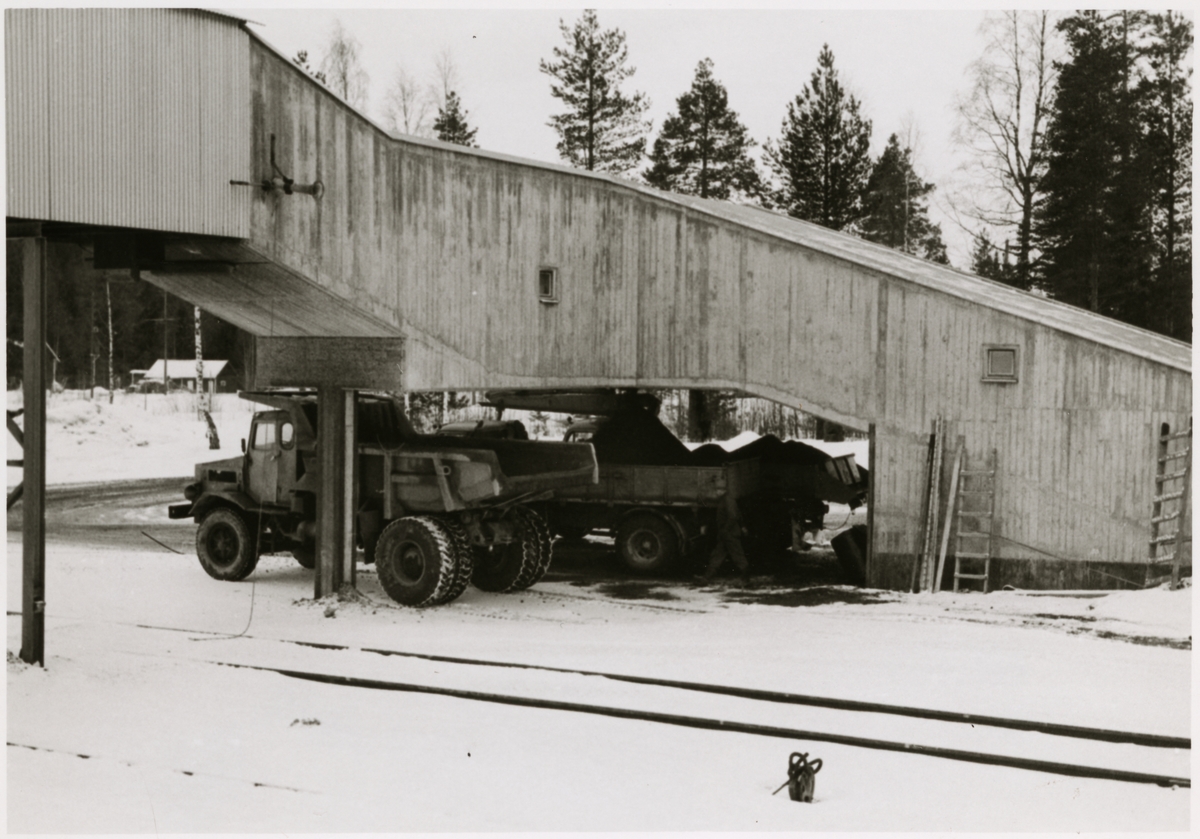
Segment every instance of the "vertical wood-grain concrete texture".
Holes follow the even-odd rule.
[[[259,383],[332,384],[338,370],[320,369],[325,345],[380,362],[354,365],[355,387],[374,368],[379,387],[419,389],[630,387],[733,389],[803,409],[854,428],[876,427],[871,583],[905,587],[918,543],[928,435],[934,417],[945,417],[947,440],[964,435],[970,461],[982,464],[991,448],[998,452],[996,584],[1102,586],[1145,570],[1158,425],[1183,428],[1191,413],[1191,347],[1179,342],[831,231],[758,209],[664,193],[607,176],[417,138],[389,136],[253,34],[227,20],[207,17],[243,40],[246,102],[230,102],[250,115],[239,141],[249,172],[212,176],[190,169],[200,193],[221,179],[270,180],[272,134],[279,169],[298,184],[323,183],[322,198],[254,187],[228,187],[247,223],[244,231],[169,239],[165,264],[142,270],[143,277],[257,335],[264,364]],[[984,382],[984,350],[990,344],[1017,348],[1016,382]],[[556,270],[556,303],[539,300],[538,272]],[[25,148],[8,165],[39,165],[39,149]],[[287,370],[296,343],[308,340],[313,348]],[[188,202],[193,186],[182,182],[177,201]],[[111,198],[115,215],[131,193]],[[40,177],[20,188],[39,195]]]

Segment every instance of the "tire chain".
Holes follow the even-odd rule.
[[[463,593],[470,582],[474,567],[472,547],[466,530],[462,524],[450,518],[439,518],[438,522],[449,536],[455,556],[453,578],[445,593],[429,605],[442,605],[453,601]]]
[[[517,591],[527,589],[541,580],[549,569],[552,557],[552,538],[547,521],[536,511],[521,507],[518,514],[523,536],[532,538],[523,539],[523,563],[521,572],[510,591]]]
[[[517,540],[505,544],[506,559],[511,559],[509,552],[518,552],[519,567],[511,583],[503,587],[482,589],[494,593],[511,593],[528,587],[536,577],[543,558],[537,551],[540,544],[539,531],[528,516],[529,511],[524,508],[515,507],[509,513],[517,531]],[[482,555],[486,556],[487,549],[481,548]],[[527,538],[531,534],[534,538]]]

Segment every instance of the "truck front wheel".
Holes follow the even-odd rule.
[[[375,561],[379,581],[389,596],[403,605],[418,607],[441,604],[456,580],[457,551],[451,533],[435,519],[424,516],[412,516],[395,520],[383,529],[376,544]]]
[[[198,557],[203,568],[214,579],[225,581],[239,581],[249,576],[257,566],[258,554],[250,525],[242,514],[228,507],[216,507],[203,516],[198,529],[196,540]]]
[[[632,570],[638,573],[657,573],[669,567],[678,559],[680,551],[678,538],[672,526],[658,516],[651,513],[635,513],[624,520],[618,528],[616,542],[618,551],[624,563]]]

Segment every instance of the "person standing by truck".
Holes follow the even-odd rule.
[[[697,580],[707,583],[715,576],[727,558],[731,560],[740,572],[742,585],[749,585],[750,581],[748,564],[741,541],[741,537],[745,531],[736,500],[732,493],[726,493],[716,510],[716,544],[712,552],[705,572]]]

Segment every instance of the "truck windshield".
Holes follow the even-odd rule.
[[[256,424],[253,441],[253,447],[256,449],[268,449],[272,447],[275,441],[275,431],[276,427],[274,421],[262,421]]]

